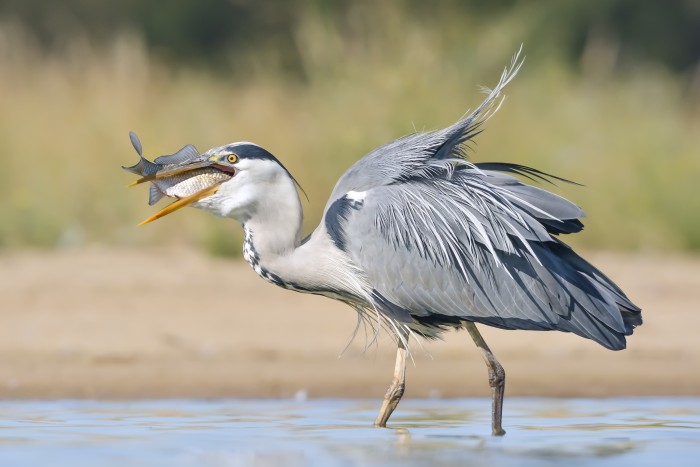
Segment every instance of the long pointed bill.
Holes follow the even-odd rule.
[[[155,214],[138,224],[140,226],[144,225],[158,219],[179,209],[214,194],[218,191],[221,182],[184,198],[178,199]]]
[[[197,162],[169,169],[161,170],[153,174],[145,176],[129,184],[128,187],[130,187],[157,179],[170,177],[178,174],[187,172],[201,168],[213,166],[214,162],[207,160]]]

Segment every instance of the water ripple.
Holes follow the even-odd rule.
[[[507,399],[503,421],[508,434],[501,438],[490,437],[490,401],[482,399],[430,400],[404,400],[386,430],[371,427],[379,401],[321,400],[291,401],[232,400],[214,401],[164,400],[130,402],[80,401],[0,401],[0,465],[31,465],[112,466],[129,464],[198,466],[203,465],[317,465],[321,466],[386,465],[416,466],[423,465],[501,465],[505,466],[578,465],[626,466],[691,465],[700,458],[700,398],[528,399]]]

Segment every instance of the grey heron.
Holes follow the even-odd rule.
[[[364,319],[380,324],[395,338],[398,347],[393,378],[374,425],[384,427],[404,393],[409,337],[435,338],[448,329],[465,328],[481,352],[488,368],[488,379],[492,392],[492,435],[504,435],[501,418],[506,374],[479,332],[476,323],[507,329],[556,330],[577,334],[616,351],[626,347],[626,339],[641,322],[641,312],[613,282],[564,243],[558,236],[581,231],[583,211],[569,200],[523,181],[567,181],[523,165],[508,163],[472,163],[467,157],[468,145],[500,105],[504,87],[513,79],[522,64],[517,53],[497,84],[475,110],[446,129],[407,135],[374,150],[356,162],[338,181],[326,205],[319,227],[302,239],[302,207],[294,178],[276,157],[255,143],[239,142],[217,147],[200,154],[190,145],[179,152],[127,168],[152,183],[151,203],[166,194],[178,200],[144,222],[149,222],[187,205],[239,221],[244,228],[244,258],[263,279],[289,290],[322,295],[347,303]],[[198,177],[195,189],[176,184]],[[141,156],[141,145],[133,135],[132,142]]]

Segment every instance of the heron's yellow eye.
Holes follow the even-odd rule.
[[[238,158],[235,154],[231,154],[227,156],[227,159],[229,163],[233,164],[237,162]]]

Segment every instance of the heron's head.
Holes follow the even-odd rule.
[[[233,174],[232,178],[221,184],[216,193],[197,202],[196,207],[209,211],[216,215],[235,218],[242,222],[248,220],[251,216],[291,209],[300,203],[294,179],[281,162],[269,152],[261,147],[249,142],[239,142],[211,149],[203,155],[215,168]]]
[[[215,215],[234,218],[244,223],[255,216],[279,216],[285,213],[300,216],[300,203],[294,179],[284,166],[270,152],[255,144],[247,142],[237,142],[208,150],[199,157],[157,174],[156,178],[164,178],[175,175],[186,176],[188,171],[208,168],[220,171],[230,175],[228,179],[185,198],[180,199],[146,221],[153,220],[188,205],[205,210]]]

